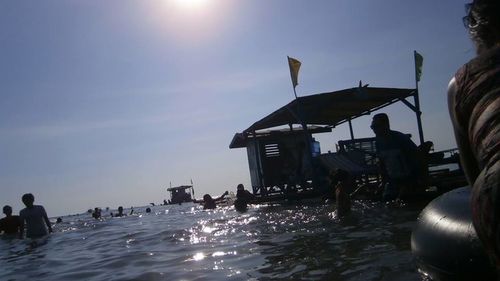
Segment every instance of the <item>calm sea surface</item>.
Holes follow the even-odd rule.
[[[360,202],[353,203],[353,213],[346,218],[338,219],[333,211],[333,205],[266,205],[252,206],[247,213],[238,213],[231,207],[220,207],[214,211],[203,211],[201,206],[190,203],[172,206],[154,206],[150,214],[144,213],[145,207],[135,208],[135,214],[120,218],[111,218],[107,212],[103,212],[103,220],[94,220],[87,214],[62,217],[63,222],[54,226],[54,233],[35,247],[29,245],[27,240],[0,239],[0,280],[361,280],[402,280],[407,281],[422,280],[416,270],[410,247],[410,235],[417,216],[423,206],[388,207],[380,203]]]

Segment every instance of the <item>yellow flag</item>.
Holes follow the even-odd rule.
[[[301,64],[301,62],[296,59],[292,58],[287,56],[289,65],[291,78],[294,89],[298,84],[298,74]]]

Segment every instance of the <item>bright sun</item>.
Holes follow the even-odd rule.
[[[195,9],[200,8],[205,5],[208,0],[175,0],[176,4],[182,7],[189,9]]]
[[[223,28],[223,24],[224,16],[231,5],[227,4],[223,5],[219,3],[227,1],[195,0],[160,0],[165,5],[165,9],[158,9],[154,12],[159,16],[158,20],[165,29],[169,35],[175,36],[176,42],[188,42],[194,46],[193,42],[201,42],[209,39],[216,35],[218,36]]]

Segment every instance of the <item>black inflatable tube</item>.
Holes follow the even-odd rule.
[[[419,271],[433,280],[496,280],[496,271],[490,263],[472,224],[470,202],[470,187],[463,187],[448,192],[433,200],[420,214],[411,238],[411,246]]]

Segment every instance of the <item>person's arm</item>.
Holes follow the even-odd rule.
[[[418,156],[419,158],[418,150],[419,152],[417,145],[410,139],[412,138],[408,138],[408,142],[407,146],[409,151],[409,154],[412,160],[415,164],[416,165],[418,165]]]
[[[388,176],[384,161],[380,158],[378,158],[378,165],[379,173],[381,177],[381,182],[384,183],[388,181]]]
[[[383,187],[388,180],[388,177],[386,169],[385,164],[381,156],[381,152],[382,150],[381,146],[377,140],[377,138],[374,139],[376,139],[375,143],[375,147],[376,151],[375,155],[374,155],[378,161],[377,164],[378,172],[381,177],[381,181],[378,187],[380,188],[384,188]]]
[[[24,224],[24,223],[20,216],[17,216],[18,225],[17,226],[17,233],[19,233],[21,228]]]
[[[229,194],[228,190],[227,192],[226,190],[221,196],[214,199],[214,201],[219,201],[223,199],[224,199],[225,196]]]
[[[413,176],[419,176],[420,170],[420,163],[421,163],[418,146],[417,146],[409,136],[403,134],[404,138],[403,145],[404,154],[410,166],[410,171]]]
[[[245,190],[247,195],[251,201],[254,201],[256,199],[255,195],[250,192],[247,190]]]
[[[48,229],[49,233],[52,233],[53,231],[51,225],[51,224],[46,214],[44,217],[44,219]]]
[[[202,200],[192,199],[192,202],[195,203],[200,203],[198,204],[204,203],[204,200]]]
[[[50,233],[54,232],[52,230],[51,224],[48,217],[46,212],[44,208],[42,206],[43,214],[43,218],[47,226],[49,233]]]
[[[20,219],[19,236],[20,239],[23,239],[24,233],[24,225],[25,221],[23,216],[22,216],[20,212],[19,220]]]
[[[459,151],[462,167],[469,183],[469,184],[473,184],[479,173],[479,170],[476,164],[475,158],[471,149],[471,145],[469,141],[467,129],[467,124],[462,124],[458,117],[458,114],[455,109],[457,91],[457,87],[454,76],[450,82],[448,86],[448,107],[454,131],[456,141]]]

